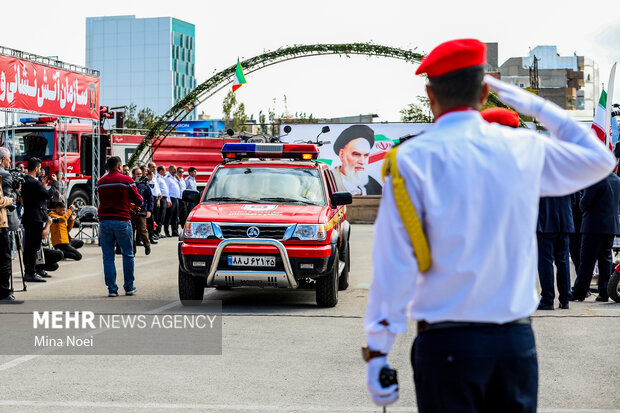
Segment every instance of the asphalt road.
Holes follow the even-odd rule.
[[[314,291],[235,290],[229,291],[208,290],[204,298],[222,301],[224,314],[222,356],[142,356],[0,355],[0,411],[56,412],[109,411],[127,412],[191,410],[213,412],[377,412],[382,411],[372,404],[365,391],[365,369],[359,350],[364,341],[362,326],[368,289],[372,276],[371,254],[373,225],[353,225],[351,287],[340,295],[340,303],[333,309],[320,309],[315,306]],[[554,310],[534,315],[540,367],[539,412],[620,412],[620,303],[595,303],[592,297],[581,303],[572,303],[569,311]],[[136,259],[136,285],[140,292],[134,297],[109,298],[104,284],[100,251],[96,246],[87,245],[82,250],[85,256],[81,262],[64,262],[47,284],[32,284],[26,293],[17,293],[17,297],[29,300],[58,299],[88,299],[121,312],[137,300],[156,300],[173,303],[177,300],[177,273],[176,240],[164,239],[147,258],[141,248]],[[392,365],[400,371],[401,399],[387,411],[416,412],[409,352],[416,328],[411,324],[408,333],[398,338],[390,357]],[[1,316],[12,310],[0,307]]]

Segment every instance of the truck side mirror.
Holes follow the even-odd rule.
[[[333,204],[337,206],[344,205],[352,204],[353,199],[352,198],[352,194],[349,192],[334,192],[336,193],[332,193],[332,200]]]
[[[187,189],[183,191],[182,198],[183,201],[192,204],[196,204],[200,203],[200,192],[199,192],[195,190]]]

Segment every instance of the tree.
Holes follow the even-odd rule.
[[[132,129],[150,129],[155,122],[157,116],[153,110],[147,107],[144,108],[137,112],[136,116],[137,104],[130,104],[125,110],[125,117],[124,124],[125,128]]]
[[[238,103],[235,93],[230,90],[223,101],[222,107],[223,113],[223,121],[227,128],[232,128],[235,132],[248,131],[248,126],[243,124],[247,123],[248,117],[245,111],[245,107],[244,103]]]
[[[417,103],[408,104],[408,106],[400,111],[401,117],[401,121],[406,122],[433,123],[433,117],[431,112],[428,98],[423,96],[416,96]]]

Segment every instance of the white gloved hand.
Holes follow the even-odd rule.
[[[485,75],[484,82],[488,84],[491,90],[495,91],[503,102],[512,107],[518,112],[529,116],[538,117],[541,113],[547,101],[544,99],[536,95],[518,87],[499,80],[489,75]]]
[[[377,357],[370,360],[367,364],[367,389],[374,403],[379,406],[387,406],[395,402],[399,396],[397,383],[385,388],[380,385],[379,378],[380,372],[383,367],[389,368],[389,365],[387,361],[387,357]]]

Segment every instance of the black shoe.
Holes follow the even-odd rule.
[[[142,246],[143,244],[142,240],[138,239],[137,241],[136,239],[136,245],[138,246]]]
[[[159,243],[153,238],[154,239],[150,239],[150,243],[155,245]]]
[[[601,297],[600,295],[596,297],[595,301],[600,302],[608,302],[609,300],[609,298],[607,297]]]
[[[171,235],[167,232],[165,232],[165,237],[169,238],[170,236]]]
[[[121,255],[122,253],[121,249],[120,248],[116,248],[115,250],[115,254],[117,255]]]
[[[135,256],[137,252],[136,245],[134,245],[133,248],[133,255]]]
[[[48,274],[45,270],[41,270],[37,272],[38,275],[44,278],[51,278],[52,276]]]
[[[569,309],[569,304],[568,302],[566,303],[560,303],[559,305],[559,309]]]
[[[6,297],[1,299],[0,300],[0,304],[20,304],[25,303],[23,302],[25,301],[16,299],[13,295],[10,295]]]
[[[154,234],[151,239],[157,240],[159,239],[159,235],[158,234]]]
[[[151,248],[149,247],[145,247],[145,255],[149,255],[151,252]]]
[[[46,280],[37,274],[30,276],[25,276],[24,278],[26,282],[46,282]]]
[[[177,232],[172,232],[172,236],[174,237],[178,237],[179,235],[179,233]]]
[[[537,310],[552,310],[554,309],[553,304],[547,304],[539,303]]]

